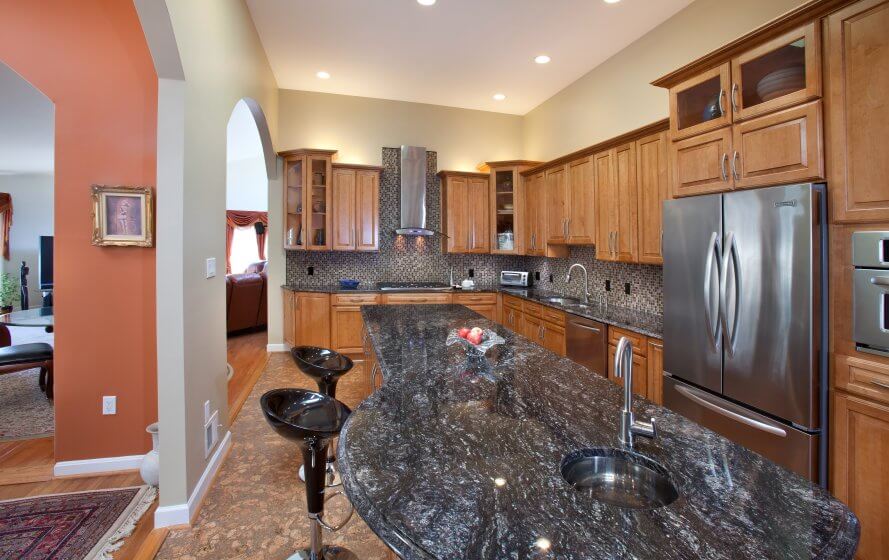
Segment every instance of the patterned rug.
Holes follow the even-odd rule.
[[[111,558],[111,553],[120,547],[124,538],[131,534],[138,520],[151,505],[156,495],[156,489],[146,486],[43,496],[0,502],[0,559],[45,560],[90,560]]]
[[[52,402],[48,400],[38,386],[39,367],[18,372],[0,375],[0,441],[28,439],[48,436],[54,434],[54,410]]]

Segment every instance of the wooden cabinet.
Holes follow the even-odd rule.
[[[331,320],[330,333],[331,347],[338,352],[348,354],[360,354],[364,349],[363,334],[364,330],[363,319],[361,313],[361,305],[378,303],[380,298],[377,294],[361,294],[351,295],[334,294],[331,298],[330,316]]]
[[[457,293],[453,295],[453,303],[463,305],[492,321],[499,322],[497,299],[497,293]]]
[[[325,293],[303,292],[295,292],[288,290],[284,290],[284,337],[286,342],[292,346],[316,346],[326,348],[330,348],[330,295]]]
[[[333,203],[331,209],[332,216],[333,250],[358,251],[379,251],[379,179],[381,167],[334,164],[333,169]]]
[[[331,184],[332,180],[332,160],[335,150],[310,150],[302,149],[278,153],[284,160],[285,185],[284,190],[284,236],[284,249],[330,250],[332,246],[331,234],[332,218],[330,211],[333,199]]]
[[[382,296],[382,303],[392,305],[429,304],[450,304],[453,296],[449,293],[400,293],[398,294],[386,294]]]
[[[523,255],[530,241],[527,227],[526,182],[530,180],[523,177],[521,172],[540,163],[535,161],[516,160],[510,161],[487,162],[490,172],[490,191],[489,196],[491,235],[491,253]]]
[[[490,253],[489,202],[489,178],[488,174],[461,172],[443,171],[439,173],[441,179],[442,215],[442,227],[447,236],[442,242],[444,253]]]
[[[566,334],[565,330],[566,320],[564,312],[531,301],[522,301],[523,335],[534,342],[561,356],[566,356]]]
[[[588,156],[545,170],[546,193],[545,198],[547,243],[554,244],[587,245],[595,243],[596,205],[593,183],[593,164]]]
[[[633,366],[633,378],[632,383],[633,393],[645,398],[648,396],[648,366],[646,357],[636,352],[635,346],[632,362]],[[617,378],[615,374],[614,363],[616,352],[616,346],[609,344],[608,351],[608,378],[618,386],[623,387],[625,381],[621,378]]]
[[[889,548],[889,508],[885,507],[889,499],[889,420],[889,407],[835,391],[832,398],[831,451],[831,490],[836,497],[848,505],[860,521],[861,533],[856,558],[863,560],[882,559]]]
[[[545,198],[544,205],[546,213],[546,242],[552,244],[567,244],[567,232],[566,228],[567,216],[568,192],[566,172],[566,166],[559,166],[545,170]]]
[[[514,332],[524,335],[524,319],[522,311],[522,300],[512,296],[502,295],[502,324]]]
[[[824,176],[824,168],[822,144],[821,105],[820,100],[736,124],[733,129],[732,154],[730,158],[730,169],[733,176],[735,188],[747,188],[820,179]]]
[[[855,223],[889,221],[889,133],[889,103],[885,100],[889,86],[889,0],[861,0],[843,8],[827,17],[825,93],[828,130],[826,149],[828,161],[828,180],[833,217],[836,222]]]
[[[652,338],[648,338],[647,363],[647,398],[656,404],[663,405],[663,343],[660,339]]]
[[[669,198],[668,164],[667,147],[668,142],[666,132],[659,132],[636,141],[636,170],[638,201],[638,261],[647,264],[662,264],[662,234],[663,202]]]
[[[725,63],[683,81],[669,89],[669,103],[671,134],[672,140],[679,140],[727,126],[731,123],[731,114],[727,106],[727,96],[730,86],[730,63]]]
[[[599,212],[597,259],[614,261],[633,262],[638,261],[638,207],[636,145],[631,142],[594,155],[596,202]]]
[[[353,169],[339,168],[333,168],[332,208],[332,229],[333,237],[332,246],[333,250],[355,250],[356,244],[355,212],[356,204],[356,175]]]
[[[733,179],[729,169],[729,158],[731,153],[732,133],[730,127],[674,142],[670,146],[671,193],[674,198],[726,191],[733,189]]]
[[[546,211],[544,206],[545,196],[545,174],[541,172],[528,177],[525,189],[525,215],[526,219],[525,234],[525,249],[524,254],[531,256],[546,256],[547,237],[546,226]]]
[[[868,398],[889,405],[889,365],[883,363],[850,356],[835,354],[834,365],[834,387],[859,396]]]

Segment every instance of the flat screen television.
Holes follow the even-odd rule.
[[[48,291],[53,289],[53,236],[40,236],[40,241],[38,261],[38,270],[40,290]]]

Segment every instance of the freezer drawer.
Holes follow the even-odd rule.
[[[664,406],[707,428],[768,458],[774,462],[817,483],[818,469],[819,434],[807,433],[754,412],[703,390],[670,377],[664,377]]]

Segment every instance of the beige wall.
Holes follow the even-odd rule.
[[[423,146],[438,153],[439,169],[475,171],[478,162],[519,158],[522,150],[522,117],[513,115],[406,102],[281,89],[279,101],[280,113],[278,147],[282,149],[307,148],[338,149],[338,161],[351,163],[380,164],[381,147],[397,147],[403,144]]]
[[[668,113],[668,91],[650,85],[651,81],[681,66],[801,4],[803,0],[746,0],[742,2],[728,2],[724,0],[696,0],[692,4],[525,115],[523,125],[523,152],[525,158],[547,160],[615,136],[666,117]]]

